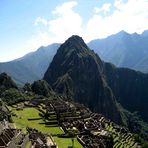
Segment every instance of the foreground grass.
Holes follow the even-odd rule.
[[[54,137],[55,140],[58,145],[59,148],[67,148],[68,146],[72,146],[72,142],[71,138],[62,138]],[[83,148],[81,144],[78,142],[76,138],[74,140],[74,148]]]
[[[23,129],[21,130],[24,132],[26,132],[26,126],[30,127],[35,128],[40,131],[44,133],[60,134],[64,133],[63,132],[59,127],[55,125],[54,127],[49,126],[45,126],[45,124],[40,124],[45,122],[42,119],[38,120],[29,120],[27,119],[36,118],[40,118],[39,113],[39,111],[35,108],[31,108],[31,107],[29,108],[25,108],[22,110],[17,110],[14,108],[11,110],[17,115],[12,117],[12,118],[17,128]],[[56,136],[53,137],[59,148],[67,148],[68,146],[72,146],[72,142],[71,138],[59,138]],[[76,138],[74,140],[74,147],[77,148],[82,148],[81,144],[78,142]]]

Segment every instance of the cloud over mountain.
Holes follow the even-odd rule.
[[[60,5],[59,5],[51,12],[54,18],[50,19],[46,19],[42,17],[38,17],[35,21],[35,24],[39,26],[43,24],[46,28],[49,36],[50,37],[46,39],[50,42],[62,42],[68,37],[74,34],[82,35],[85,40],[85,41],[89,41],[95,38],[103,38],[120,31],[123,30],[127,31],[129,33],[135,33],[133,32],[141,33],[145,30],[147,29],[148,23],[148,1],[146,0],[129,0],[125,2],[126,1],[120,0],[115,0],[114,3],[105,3],[100,7],[95,6],[93,10],[92,8],[92,16],[88,18],[86,22],[84,20],[80,13],[77,12],[75,8],[79,7],[79,2],[75,1],[71,1],[65,2]],[[42,33],[44,34],[44,30]]]

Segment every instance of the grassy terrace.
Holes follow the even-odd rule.
[[[45,126],[44,122],[45,123],[46,121],[41,120],[43,119],[33,120],[27,120],[33,118],[33,119],[36,118],[40,118],[39,113],[39,111],[35,108],[30,108],[32,107],[26,108],[25,108],[22,110],[16,110],[15,106],[14,108],[11,108],[11,110],[17,115],[12,117],[15,124],[17,128],[23,129],[21,130],[24,132],[26,132],[26,126],[28,126],[34,128],[35,128],[40,131],[44,133],[58,134],[62,134],[63,132],[57,125],[53,126]],[[56,136],[53,137],[58,146],[58,148],[68,148],[68,146],[72,146],[72,143],[71,138],[59,138]],[[75,137],[74,144],[75,148],[82,148],[81,143],[80,145],[76,138]]]
[[[106,124],[106,130],[107,130],[112,133],[113,137],[113,140],[114,144],[113,148],[124,148],[122,147],[131,148],[136,148],[137,146],[135,142],[133,141],[133,137],[127,134],[124,134],[120,133],[120,134],[117,132],[115,130],[112,125],[110,125]]]

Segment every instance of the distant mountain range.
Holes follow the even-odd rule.
[[[17,84],[22,85],[27,82],[33,83],[32,82],[34,81],[42,78],[49,65],[49,64],[52,60],[52,59],[56,52],[58,47],[59,47],[59,44],[55,44],[57,43],[53,44],[52,44],[46,47],[40,47],[37,51],[33,52],[30,53],[21,58],[8,62],[0,63],[0,73],[5,72],[10,75]]]
[[[140,35],[135,33],[133,34],[126,33],[125,31],[122,31],[116,34],[110,36],[104,39],[99,39],[93,40],[87,44],[89,48],[94,50],[100,57],[103,61],[110,62],[114,64],[119,67],[125,67],[144,72],[148,73],[148,30],[146,30]],[[50,45],[46,47],[40,47],[37,51],[30,53],[19,59],[8,62],[0,63],[0,73],[5,72],[9,74],[17,84],[22,85],[27,82],[31,82],[30,83],[34,81],[42,78],[44,74],[52,60],[57,50],[60,45],[55,43]]]
[[[102,60],[107,61],[105,62],[110,62],[114,64],[119,67],[125,67],[140,71],[144,72],[148,72],[148,29],[141,34],[137,34],[137,33],[130,34],[124,31],[119,32],[119,33],[112,35],[104,39],[97,39],[92,41],[88,43],[88,46],[92,49],[97,53],[98,53]]]

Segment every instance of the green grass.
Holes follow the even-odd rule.
[[[26,148],[30,148],[31,146],[31,142],[29,141],[26,146]]]
[[[112,125],[105,124],[105,126],[106,130],[110,131],[112,133],[113,137],[114,147],[113,145],[114,148],[127,147],[127,148],[130,147],[134,148],[136,146],[133,146],[133,141],[132,143],[133,138],[132,138],[127,134],[121,134],[121,132],[119,137],[118,133],[119,135],[119,132],[116,132]],[[114,134],[115,133],[117,134]]]
[[[62,138],[54,137],[55,140],[58,145],[59,148],[67,148],[68,146],[72,146],[72,142],[71,138]],[[78,142],[76,138],[74,140],[74,148],[83,148],[81,144]]]
[[[48,127],[43,124],[39,124],[39,123],[43,123],[45,121],[41,120],[29,120],[27,119],[34,118],[40,118],[39,113],[39,111],[37,109],[33,108],[25,108],[22,110],[16,110],[12,111],[16,113],[15,114],[19,117],[13,117],[13,118],[14,123],[15,121],[16,127],[20,128],[24,131],[26,131],[26,126],[33,127],[31,128],[36,128],[36,129],[45,133],[60,134],[62,133],[61,129],[58,127]]]
[[[13,112],[17,115],[17,117],[13,116],[12,118],[14,122],[16,125],[16,127],[22,129],[23,132],[26,132],[26,126],[28,126],[34,128],[35,128],[40,131],[44,133],[61,134],[64,132],[57,126],[58,127],[54,127],[48,126],[48,127],[43,124],[39,124],[39,123],[43,123],[45,121],[41,120],[27,120],[30,118],[37,118],[41,117],[39,115],[39,111],[35,108],[31,108],[31,107],[29,108],[25,108],[22,110],[17,110],[13,108]],[[67,148],[68,146],[72,146],[72,143],[71,138],[59,138],[56,136],[53,137],[59,148]],[[76,138],[75,137],[74,143],[74,147],[77,148],[82,148],[81,144],[78,142]]]

